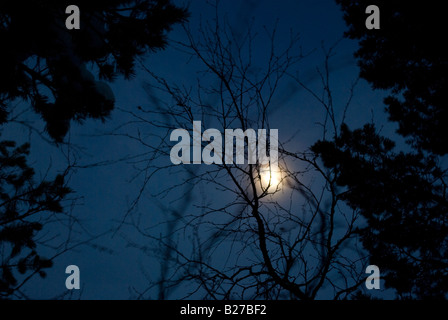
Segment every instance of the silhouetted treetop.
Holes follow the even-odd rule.
[[[409,1],[398,1],[336,0],[341,6],[344,13],[344,17],[349,29],[345,35],[352,39],[359,39],[360,48],[355,55],[358,59],[361,76],[371,83],[374,88],[385,89],[392,89],[391,94],[384,100],[391,120],[399,124],[399,133],[408,138],[410,143],[415,147],[439,154],[446,154],[448,150],[448,113],[446,89],[448,85],[448,49],[443,38],[446,28],[444,3],[437,1],[427,1],[423,2]],[[366,7],[372,4],[379,6],[381,26],[379,30],[368,30],[365,25],[366,13]]]
[[[17,147],[14,141],[2,140],[0,144],[0,246],[1,250],[0,273],[0,298],[10,296],[19,285],[18,274],[27,275],[36,273],[43,277],[46,275],[44,269],[52,266],[51,259],[44,258],[39,253],[37,234],[51,217],[52,214],[59,214],[63,212],[62,202],[72,190],[66,186],[64,174],[58,174],[53,180],[35,181],[35,172],[28,164],[26,158],[29,153],[29,143]]]
[[[370,253],[370,262],[379,266],[387,287],[396,289],[399,296],[418,298],[445,298],[448,293],[448,224],[446,214],[448,207],[446,192],[446,174],[438,168],[437,158],[425,156],[420,152],[410,153],[394,152],[394,142],[379,135],[373,125],[367,124],[363,128],[351,131],[346,125],[342,126],[340,135],[332,141],[319,141],[312,147],[313,151],[321,157],[326,167],[336,172],[337,184],[346,190],[339,195],[348,205],[362,214],[366,219],[366,226],[359,230],[364,246]]]
[[[166,33],[176,23],[184,21],[187,17],[186,10],[176,6],[169,0],[99,0],[91,1],[81,0],[73,2],[54,0],[34,1],[30,0],[0,1],[0,41],[2,48],[0,52],[0,123],[7,121],[8,103],[17,98],[29,101],[46,122],[46,128],[51,137],[58,141],[62,140],[68,131],[71,120],[82,120],[88,118],[104,119],[114,107],[114,97],[108,85],[104,82],[96,80],[86,67],[93,67],[98,73],[99,79],[110,81],[120,74],[129,79],[135,72],[134,64],[137,57],[149,52],[164,48],[166,44]],[[68,30],[65,25],[65,20],[69,15],[65,13],[66,7],[74,4],[80,8],[80,30]]]

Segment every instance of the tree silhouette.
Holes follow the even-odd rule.
[[[350,130],[345,124],[341,128],[341,134],[331,141],[321,140],[311,149],[321,156],[326,167],[338,173],[337,185],[347,190],[340,197],[352,208],[358,210],[367,219],[367,225],[359,230],[365,247],[370,253],[370,262],[379,265],[387,287],[394,288],[400,298],[446,298],[448,293],[446,279],[448,271],[448,254],[447,250],[448,232],[447,216],[446,169],[442,157],[447,151],[446,125],[448,120],[443,91],[447,84],[447,59],[446,51],[436,32],[442,29],[442,10],[433,2],[424,5],[397,1],[377,1],[376,5],[381,9],[381,30],[368,30],[365,26],[365,8],[371,3],[367,1],[352,1],[338,0],[344,12],[349,29],[346,35],[351,38],[360,40],[360,47],[356,54],[360,68],[360,76],[366,79],[376,89],[391,89],[384,101],[391,120],[399,124],[398,133],[407,138],[411,151],[396,151],[405,146],[398,146],[390,139],[380,135],[373,124],[367,124],[362,129]]]
[[[396,289],[398,296],[404,298],[445,298],[447,293],[448,255],[447,245],[448,237],[446,185],[446,173],[439,168],[434,157],[426,157],[421,153],[393,152],[395,144],[390,140],[379,135],[372,124],[367,124],[361,129],[351,131],[344,124],[341,129],[341,134],[332,141],[319,141],[311,149],[324,160],[324,165],[337,173],[336,185],[347,188],[339,197],[352,208],[359,211],[366,219],[367,225],[359,229],[364,246],[370,253],[370,262],[379,266],[386,286]]]
[[[51,267],[52,260],[41,257],[38,252],[36,236],[46,222],[51,220],[53,215],[62,214],[63,210],[62,201],[72,191],[65,185],[65,173],[57,175],[53,180],[45,180],[38,183],[35,180],[35,171],[28,166],[26,158],[29,153],[29,143],[18,147],[13,141],[2,140],[0,144],[0,250],[1,254],[0,275],[0,298],[9,296],[18,289],[33,275],[38,273],[41,277],[45,276],[45,268]],[[19,283],[17,277],[16,272],[23,275],[27,274],[26,278]]]
[[[223,133],[225,129],[273,129],[272,114],[278,89],[303,57],[295,34],[291,34],[290,41],[280,46],[276,41],[276,30],[266,33],[260,40],[249,30],[239,35],[226,21],[220,20],[218,12],[214,21],[202,24],[198,37],[187,30],[187,42],[177,44],[180,50],[199,63],[197,86],[185,86],[173,84],[147,70],[152,80],[146,87],[153,103],[149,108],[143,106],[134,111],[126,111],[135,118],[128,125],[139,124],[138,134],[134,135],[123,125],[114,135],[121,135],[141,143],[145,150],[140,161],[134,161],[144,179],[142,189],[131,208],[146,194],[153,178],[161,172],[176,174],[177,182],[159,185],[151,203],[163,200],[159,207],[165,216],[166,234],[153,234],[151,227],[145,224],[147,212],[133,212],[129,219],[146,241],[155,241],[156,247],[129,238],[130,245],[161,260],[160,279],[152,279],[148,289],[138,293],[137,298],[145,297],[156,287],[159,300],[170,297],[177,288],[187,288],[181,298],[230,299],[315,299],[323,296],[324,291],[334,299],[348,298],[365,280],[364,268],[365,256],[357,250],[355,231],[359,216],[357,211],[340,204],[340,191],[336,185],[337,174],[325,170],[319,163],[317,154],[309,150],[298,151],[291,141],[287,145],[280,139],[280,185],[265,176],[266,166],[259,164],[245,164],[227,163],[198,166],[192,165],[176,166],[168,162],[173,143],[168,140],[173,129],[183,128],[191,133],[193,120],[201,120],[203,129],[216,128]],[[327,116],[336,122],[328,78],[322,77],[323,87],[327,89],[321,102]],[[252,55],[254,41],[261,41],[267,48],[265,60]],[[329,121],[323,132],[332,132],[333,128]],[[215,149],[221,160],[225,156]],[[301,138],[295,136],[290,139],[296,142]],[[326,68],[321,74],[329,74]],[[160,94],[166,98],[155,98]],[[247,150],[255,146],[248,144]],[[204,148],[207,142],[201,141]]]
[[[9,122],[27,124],[11,115],[13,106],[20,102],[29,103],[33,109],[45,122],[45,129],[50,137],[50,142],[63,142],[72,121],[82,121],[89,118],[104,120],[114,108],[114,95],[107,83],[119,76],[129,79],[134,75],[136,59],[150,52],[162,49],[166,46],[166,34],[174,24],[185,21],[188,15],[186,10],[175,5],[169,0],[110,0],[91,1],[81,0],[76,2],[49,0],[38,1],[23,0],[19,1],[1,1],[0,6],[0,42],[2,46],[0,53],[0,129],[4,130]],[[73,245],[73,225],[79,222],[68,214],[65,220],[61,216],[66,210],[64,204],[71,190],[66,186],[66,178],[76,160],[69,160],[66,170],[50,179],[48,171],[42,181],[36,181],[34,169],[28,165],[29,143],[17,147],[14,141],[0,141],[0,297],[23,297],[19,291],[34,274],[45,276],[45,268],[52,266],[52,258],[83,242]],[[81,10],[81,28],[77,30],[68,30],[65,25],[67,5],[76,4]],[[55,221],[69,229],[68,240],[61,241],[57,234],[47,242],[40,231],[50,227]],[[44,258],[38,252],[42,243],[56,252],[55,256]]]
[[[170,186],[155,195],[174,201],[183,199],[178,207],[161,206],[167,215],[167,235],[155,235],[140,225],[142,216],[135,219],[135,226],[142,235],[157,242],[160,248],[155,251],[164,262],[160,279],[152,283],[159,288],[159,297],[165,297],[175,288],[189,284],[190,297],[200,294],[209,299],[256,298],[276,299],[280,298],[313,299],[325,288],[331,287],[334,298],[363,298],[362,294],[351,295],[365,279],[362,273],[366,260],[379,266],[386,286],[395,289],[398,298],[446,298],[448,261],[447,198],[446,170],[441,157],[446,151],[445,135],[439,133],[444,130],[444,110],[441,98],[445,76],[438,73],[446,67],[446,56],[437,43],[423,44],[437,35],[424,33],[439,23],[431,21],[425,26],[420,22],[432,19],[426,9],[422,12],[412,4],[381,2],[381,30],[366,30],[365,23],[367,2],[340,1],[352,28],[347,35],[361,39],[361,48],[358,52],[362,76],[372,83],[375,88],[392,89],[385,101],[391,120],[399,122],[399,132],[407,137],[413,150],[404,152],[389,138],[380,135],[373,123],[352,131],[344,123],[338,124],[329,83],[328,62],[331,52],[327,54],[326,69],[320,72],[324,95],[313,92],[295,75],[290,73],[295,58],[288,49],[284,53],[274,46],[274,36],[270,37],[271,53],[264,73],[252,64],[250,47],[254,39],[249,32],[237,38],[231,28],[216,21],[203,26],[200,40],[189,34],[188,43],[179,43],[180,48],[201,62],[204,68],[195,88],[172,85],[149,71],[156,84],[147,89],[153,98],[156,87],[173,99],[164,102],[153,99],[157,109],[130,112],[142,126],[137,135],[122,134],[148,147],[150,158],[140,170],[145,179],[139,199],[151,178],[162,170],[179,173],[182,169],[159,161],[161,157],[169,156],[172,145],[166,142],[172,129],[181,128],[191,131],[192,120],[201,120],[204,128],[268,128],[272,126],[270,110],[274,94],[284,75],[289,75],[319,101],[326,111],[323,137],[307,151],[292,151],[280,140],[280,150],[284,184],[290,188],[292,202],[299,207],[285,205],[279,198],[280,190],[271,186],[264,188],[261,176],[261,167],[257,165],[215,165],[200,169],[186,168],[187,175],[174,186]],[[144,140],[143,125],[152,128],[151,135],[158,129],[160,142],[156,147]],[[369,256],[348,254],[344,249],[355,247],[359,239]],[[305,184],[307,174],[318,176],[323,185]],[[202,188],[200,202],[195,204],[191,193],[192,187]],[[208,194],[215,187],[221,195],[212,201]],[[131,244],[147,252],[148,247],[138,243]],[[186,240],[193,242],[190,251],[185,245]],[[416,12],[424,14],[421,20]]]
[[[365,26],[365,8],[373,2],[365,0],[358,1],[343,0],[337,0],[344,12],[344,17],[349,29],[346,33],[348,37],[359,40],[359,49],[355,55],[358,59],[360,68],[360,75],[368,81],[377,89],[391,89],[391,94],[384,100],[391,119],[399,124],[399,133],[408,138],[414,147],[442,155],[448,153],[448,135],[446,123],[448,122],[448,109],[446,105],[446,88],[448,84],[448,49],[440,38],[440,31],[445,30],[443,5],[437,1],[428,1],[423,5],[417,2],[395,1],[380,0],[374,2],[380,9],[381,28],[377,30],[368,30]]]
[[[46,121],[46,129],[50,136],[57,141],[62,141],[69,128],[71,120],[81,121],[87,118],[102,119],[109,115],[114,106],[114,97],[107,83],[98,80],[87,70],[87,66],[93,65],[98,72],[99,79],[109,81],[120,75],[130,78],[134,73],[134,59],[148,52],[164,48],[166,41],[166,31],[170,30],[173,24],[184,21],[187,16],[186,10],[175,6],[168,0],[125,0],[77,1],[81,14],[81,30],[68,30],[65,26],[65,9],[72,2],[52,0],[40,1],[23,0],[21,1],[3,1],[0,5],[0,40],[2,47],[0,54],[0,123],[7,121],[8,103],[18,98],[30,101],[34,109]]]

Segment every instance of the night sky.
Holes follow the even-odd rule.
[[[44,176],[50,166],[50,174],[62,170],[67,163],[67,154],[77,158],[76,167],[70,176],[69,185],[76,191],[72,196],[74,205],[67,211],[80,222],[74,222],[70,236],[61,224],[67,224],[67,220],[48,226],[48,235],[56,233],[60,242],[69,237],[76,243],[95,237],[90,243],[80,245],[58,256],[45,279],[34,277],[22,291],[31,298],[46,299],[62,296],[74,299],[116,299],[157,298],[156,289],[146,291],[150,281],[157,281],[160,274],[160,261],[153,257],[152,248],[158,244],[141,236],[131,224],[135,223],[156,235],[166,231],[164,226],[158,226],[168,215],[169,208],[178,209],[183,203],[171,202],[177,195],[171,195],[164,199],[154,196],[162,189],[178,183],[185,175],[179,170],[162,171],[151,178],[145,187],[138,205],[130,214],[126,213],[142,186],[144,177],[138,174],[144,163],[146,147],[122,134],[135,135],[139,132],[149,144],[157,142],[153,135],[157,132],[134,120],[129,112],[144,116],[140,110],[152,109],[158,100],[167,102],[168,96],[155,90],[150,98],[146,89],[154,81],[139,64],[137,75],[129,81],[120,78],[111,84],[116,100],[116,108],[106,122],[88,120],[81,124],[73,124],[67,137],[74,146],[69,150],[63,145],[57,147],[45,141],[45,132],[42,136],[17,123],[10,123],[3,128],[3,140],[12,137],[18,141],[31,141],[30,162],[38,172],[38,176]],[[265,28],[270,31],[277,23],[278,45],[286,43],[290,29],[300,34],[299,46],[308,55],[293,68],[310,87],[318,91],[321,85],[316,69],[322,67],[324,57],[322,47],[328,48],[339,42],[330,61],[331,81],[338,121],[352,84],[360,73],[352,53],[357,49],[357,42],[342,38],[346,27],[339,7],[331,0],[291,0],[271,1],[233,0],[220,3],[220,15],[225,16],[234,30],[246,31],[253,18],[253,29],[262,40]],[[278,89],[271,111],[270,126],[279,130],[280,140],[285,141],[293,137],[289,145],[293,150],[305,150],[322,135],[319,124],[325,112],[314,98],[290,79],[285,78]],[[194,86],[202,67],[198,61],[190,58],[171,43],[165,50],[150,54],[143,62],[152,72],[179,85]],[[383,93],[372,90],[364,80],[359,80],[345,121],[354,129],[372,120],[379,124],[383,134],[394,134],[395,126],[387,122],[382,103]],[[214,9],[203,0],[196,0],[188,5],[191,15],[188,24],[194,37],[198,35],[199,22],[213,19]],[[79,266],[81,274],[81,289],[68,293],[65,287],[65,267],[72,264]],[[266,41],[257,41],[253,50],[256,63],[261,63],[268,49]],[[19,117],[37,128],[43,128],[42,122],[33,112],[26,112]],[[169,35],[170,41],[185,41],[185,33],[179,25]],[[228,196],[217,190],[208,190],[207,201],[221,201]],[[169,300],[183,297],[189,288],[181,288],[170,291]],[[200,186],[192,191],[193,201],[201,201],[202,191]],[[19,103],[13,113],[18,114],[27,108],[26,103]],[[51,256],[52,248],[42,248]],[[169,157],[165,156],[165,162],[169,164]],[[218,102],[210,98],[209,103]],[[196,210],[191,205],[188,210]]]

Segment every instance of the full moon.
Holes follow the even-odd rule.
[[[260,173],[262,187],[265,189],[269,188],[273,188],[277,189],[280,186],[282,177],[281,178],[281,173],[279,169],[276,169],[270,170],[268,166],[268,168],[262,169]]]

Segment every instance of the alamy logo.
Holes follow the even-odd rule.
[[[368,290],[375,289],[377,290],[380,289],[380,270],[378,266],[374,265],[367,266],[365,273],[370,274],[367,278],[365,282],[366,287]]]
[[[271,169],[278,167],[278,129],[269,129],[269,154],[267,151],[267,145],[268,135],[266,129],[248,129],[244,131],[241,129],[225,129],[224,140],[220,131],[216,129],[207,129],[202,134],[201,121],[193,121],[193,137],[186,129],[174,129],[170,136],[170,141],[177,141],[178,143],[172,147],[170,154],[171,162],[176,165],[181,164],[199,164],[203,163],[208,165],[213,164],[256,164],[265,165],[270,164]],[[202,142],[210,142],[205,146],[202,150]],[[247,162],[245,156],[247,152]]]
[[[69,5],[66,9],[66,14],[70,14],[70,15],[66,20],[66,28],[69,30],[77,29],[78,31],[80,28],[80,11],[78,6],[74,5]]]
[[[366,28],[370,30],[375,29],[377,30],[380,29],[380,9],[375,5],[369,5],[366,9],[366,14],[370,14],[367,18],[365,22]]]
[[[74,265],[69,265],[68,267],[67,265],[65,272],[66,274],[70,274],[67,278],[65,284],[67,289],[69,290],[76,289],[80,289],[80,271],[78,266]]]

